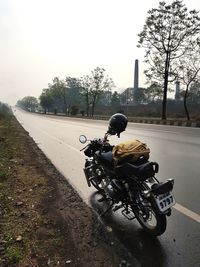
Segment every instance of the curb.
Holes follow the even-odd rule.
[[[131,122],[136,123],[153,124],[161,125],[174,126],[192,127],[200,127],[200,121],[195,122],[193,121],[186,121],[168,120],[150,119],[141,119],[128,117],[128,121]],[[97,116],[90,117],[74,116],[70,116],[68,117],[81,118],[86,119],[103,120],[107,120],[111,117]]]
[[[175,121],[171,120],[167,121],[159,120],[139,119],[135,119],[131,118],[130,117],[129,122],[141,123],[152,124],[165,125],[172,126],[176,126],[193,127],[200,127],[200,122],[196,122],[180,121]]]
[[[195,121],[197,122],[191,121],[186,121],[176,120],[170,119],[170,120],[152,119],[154,118],[150,119],[146,118],[147,119],[139,118],[128,117],[128,121],[131,122],[135,123],[154,124],[160,125],[175,126],[192,127],[196,127],[200,128],[200,121]],[[75,118],[84,119],[103,120],[109,120],[110,116],[95,116],[91,117],[81,116],[68,116],[64,114],[58,114],[56,115],[52,113],[45,114],[43,113],[36,113],[38,114],[49,115]]]

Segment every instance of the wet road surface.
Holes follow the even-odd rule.
[[[171,126],[149,125],[129,123],[126,132],[122,133],[120,139],[113,137],[110,138],[110,143],[115,144],[125,140],[134,139],[138,139],[148,144],[151,150],[151,160],[159,162],[160,168],[158,177],[161,181],[172,177],[175,181],[174,195],[178,204],[173,208],[171,217],[168,217],[168,224],[166,233],[160,237],[153,239],[147,236],[136,221],[129,221],[121,216],[120,211],[102,216],[101,219],[105,224],[111,226],[118,239],[128,248],[132,256],[135,258],[136,266],[193,266],[200,266],[200,251],[199,247],[200,239],[200,199],[199,195],[200,181],[200,129],[196,128],[191,128]],[[84,134],[89,138],[102,137],[107,129],[107,122],[103,121],[95,121],[49,116],[45,116],[27,113],[16,109],[15,114],[17,118],[34,139],[38,145],[59,170],[70,182],[76,189],[84,200],[92,206],[100,215],[105,209],[104,204],[97,202],[98,196],[93,188],[88,188],[84,177],[83,170],[85,156],[79,150],[84,146],[78,142],[79,134]]]

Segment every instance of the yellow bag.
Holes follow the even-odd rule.
[[[114,147],[112,151],[115,163],[119,161],[120,160],[124,159],[127,157],[134,161],[138,160],[141,156],[145,157],[148,159],[150,151],[150,150],[145,143],[143,143],[138,140],[131,140],[119,144]]]

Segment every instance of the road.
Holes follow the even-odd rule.
[[[137,139],[148,144],[151,150],[151,160],[159,163],[160,169],[158,177],[161,182],[168,178],[174,178],[175,182],[174,194],[177,202],[176,206],[172,209],[172,216],[168,218],[168,224],[166,233],[157,239],[153,240],[146,235],[141,229],[137,222],[127,221],[117,214],[103,218],[105,224],[111,225],[115,234],[122,243],[127,247],[134,258],[137,266],[185,266],[200,266],[200,255],[199,251],[200,235],[200,200],[199,196],[200,180],[200,129],[196,128],[191,128],[171,126],[151,125],[129,123],[125,132],[121,134],[120,140],[115,136],[110,138],[110,144],[116,144],[124,140]],[[86,203],[88,203],[101,212],[101,207],[96,200],[97,196],[92,188],[88,188],[84,177],[83,170],[85,156],[80,150],[83,146],[79,141],[79,135],[84,134],[89,138],[102,137],[107,129],[107,121],[96,121],[84,119],[78,119],[32,114],[16,109],[14,113],[18,120],[47,156],[57,168],[69,181],[74,187]]]

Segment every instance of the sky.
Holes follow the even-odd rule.
[[[0,101],[6,103],[13,105],[25,96],[32,96],[39,97],[43,88],[48,88],[48,83],[52,83],[53,78],[58,77],[63,80],[67,76],[76,77],[78,78],[88,74],[98,66],[105,69],[108,76],[112,78],[116,86],[115,90],[120,91],[129,87],[133,87],[134,73],[134,65],[135,59],[139,59],[139,86],[145,86],[145,77],[143,73],[145,67],[143,62],[144,58],[144,50],[141,48],[137,48],[138,38],[138,34],[142,31],[147,15],[148,10],[152,8],[158,7],[159,0],[141,0],[137,1],[131,0],[0,0]],[[184,0],[183,2],[190,9],[200,10],[200,0]]]

